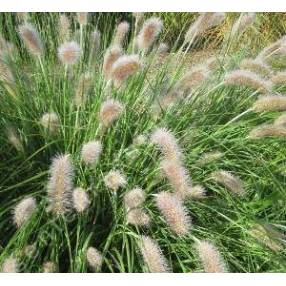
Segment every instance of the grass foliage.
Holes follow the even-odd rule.
[[[267,137],[255,140],[247,138],[249,132],[260,124],[271,123],[279,116],[279,112],[244,113],[262,94],[246,86],[228,86],[223,83],[225,74],[237,68],[244,57],[256,57],[260,52],[253,38],[245,37],[249,30],[256,31],[256,21],[248,30],[234,38],[229,38],[229,30],[225,29],[215,57],[218,61],[215,68],[209,70],[207,80],[172,100],[172,104],[167,106],[161,105],[162,99],[176,91],[176,83],[186,74],[188,51],[203,41],[205,47],[211,46],[215,38],[205,36],[194,40],[190,46],[181,47],[183,31],[179,40],[172,38],[171,53],[159,54],[156,42],[149,54],[139,53],[143,64],[139,72],[128,78],[120,88],[115,87],[102,75],[102,63],[106,48],[110,46],[114,32],[113,26],[122,15],[102,13],[90,16],[88,24],[80,26],[75,15],[68,15],[71,22],[70,39],[78,42],[83,51],[79,61],[68,68],[58,61],[57,50],[62,41],[59,37],[58,14],[29,13],[27,21],[33,24],[39,33],[44,45],[44,54],[39,58],[30,54],[19,35],[17,28],[23,21],[14,14],[1,14],[1,35],[13,45],[13,51],[1,50],[2,59],[13,75],[15,81],[9,82],[1,77],[0,90],[0,158],[0,268],[10,256],[17,260],[20,272],[43,272],[47,261],[53,262],[58,272],[90,272],[86,258],[87,249],[91,246],[102,252],[103,262],[100,272],[148,272],[148,267],[144,264],[140,250],[140,235],[148,235],[157,242],[173,272],[204,272],[203,266],[194,245],[199,240],[210,240],[219,250],[230,272],[286,272],[285,234],[286,230],[285,148],[285,137]],[[162,191],[175,192],[160,170],[161,154],[154,144],[150,143],[149,137],[156,128],[168,128],[176,138],[184,156],[182,162],[192,180],[192,185],[202,185],[206,191],[206,198],[185,200],[184,204],[192,220],[192,228],[187,235],[179,236],[172,232],[154,201],[154,195]],[[52,159],[59,154],[69,154],[75,169],[74,186],[86,189],[91,205],[83,212],[78,214],[74,209],[61,217],[48,212],[47,186]],[[142,206],[152,221],[148,227],[135,226],[127,223],[123,197],[125,193],[136,187],[142,188],[147,196]],[[102,103],[110,97],[121,102],[124,108],[119,118],[102,133],[99,114]],[[212,173],[219,170],[227,170],[242,180],[246,195],[242,197],[234,194],[225,187],[212,179]],[[26,196],[31,196],[37,200],[37,208],[25,224],[17,228],[13,221],[13,209]],[[82,145],[92,140],[100,140],[103,149],[98,163],[92,166],[84,164],[81,158]],[[90,72],[93,86],[88,90],[86,103],[75,107],[73,100],[80,77],[84,72]],[[127,183],[114,194],[104,183],[104,176],[111,170],[119,170],[126,178]],[[39,122],[45,112],[55,112],[59,117],[60,125],[58,134],[50,134]],[[123,18],[129,20],[132,30],[123,43],[124,54],[133,54],[134,18],[127,13]],[[91,57],[90,34],[96,26],[101,32],[100,49]],[[275,57],[276,65],[271,67],[274,71],[283,70],[283,59]],[[201,162],[207,152],[217,152],[218,156],[208,162]],[[157,42],[165,42],[171,29],[166,27]],[[270,92],[285,93],[285,86],[280,85]],[[18,146],[12,143],[8,132],[16,134]],[[274,28],[285,34],[285,26],[275,23]],[[190,24],[183,17],[174,15],[182,21],[182,28]],[[135,144],[134,139],[141,135],[142,144]],[[201,58],[200,63],[205,66],[208,58]],[[27,246],[33,246],[27,255]],[[258,14],[258,20],[266,16]],[[260,48],[269,43],[265,40]]]

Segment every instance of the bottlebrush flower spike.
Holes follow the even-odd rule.
[[[207,68],[203,66],[199,66],[192,69],[185,74],[177,83],[174,88],[175,92],[176,90],[178,94],[183,94],[191,91],[191,89],[196,87],[204,82],[207,78],[209,73]]]
[[[123,106],[119,101],[111,99],[109,99],[102,103],[99,114],[99,118],[100,122],[104,127],[108,127],[115,121],[119,118],[123,110]]]
[[[91,87],[92,83],[92,77],[90,73],[88,72],[81,75],[76,89],[74,100],[75,105],[78,107],[84,104],[86,100],[86,95]]]
[[[267,124],[256,127],[252,130],[251,131],[248,136],[249,139],[257,139],[265,137],[286,137],[286,128],[283,126],[276,125],[272,124]]]
[[[156,241],[147,236],[143,236],[141,237],[140,246],[140,250],[142,254],[145,263],[151,273],[162,273],[169,272],[169,269],[167,261],[162,252],[159,246]]]
[[[0,272],[5,273],[18,273],[19,271],[19,266],[17,260],[13,257],[12,256],[7,258],[6,258],[3,263],[2,267],[2,271]]]
[[[240,68],[244,70],[248,70],[266,77],[270,76],[272,72],[271,68],[265,63],[259,60],[249,59],[248,58],[243,60],[242,61],[240,64]]]
[[[78,12],[77,15],[77,19],[79,24],[82,25],[86,25],[88,20],[88,13],[86,12]]]
[[[74,189],[72,194],[73,202],[74,207],[78,213],[81,213],[86,210],[90,203],[90,201],[87,193],[84,189],[80,188],[75,188],[77,189]]]
[[[93,247],[89,247],[87,250],[86,255],[86,257],[88,264],[93,271],[97,271],[102,265],[103,259],[102,255],[97,249]]]
[[[284,95],[272,95],[268,96],[264,96],[255,101],[252,108],[254,112],[273,111],[285,111],[286,109],[286,96]]]
[[[114,38],[113,43],[116,45],[122,46],[125,38],[126,37],[128,33],[130,28],[130,24],[128,22],[124,21],[125,22],[121,22],[117,27],[116,33]]]
[[[285,113],[281,115],[274,121],[274,125],[281,126],[282,126],[286,127],[286,113]]]
[[[244,189],[243,182],[236,176],[227,171],[221,170],[219,171],[215,171],[211,174],[211,178],[217,182],[223,185],[236,195],[240,196],[244,196],[246,193]]]
[[[141,30],[137,38],[137,43],[139,50],[143,51],[144,53],[148,52],[158,37],[161,32],[163,28],[163,24],[160,18],[155,17],[151,17],[145,21]]]
[[[68,39],[70,32],[70,22],[67,16],[63,14],[61,14],[59,18],[59,30],[60,38],[62,41]]]
[[[263,79],[258,75],[250,71],[242,70],[237,70],[231,72],[226,75],[224,81],[226,85],[242,86],[246,86],[258,91],[258,92],[263,93],[267,93],[269,92],[271,88],[271,83]]]
[[[8,83],[12,83],[14,82],[14,78],[13,73],[12,73],[10,68],[6,62],[0,57],[0,81],[6,82]]]
[[[56,266],[54,262],[48,261],[44,263],[43,266],[43,273],[52,273],[56,272]]]
[[[144,191],[140,188],[135,188],[131,190],[124,195],[124,203],[127,210],[140,207],[143,203],[145,200],[145,195]]]
[[[55,134],[59,132],[60,125],[60,121],[58,116],[56,113],[52,112],[48,113],[45,113],[42,117],[40,121],[41,125],[51,134]]]
[[[27,222],[32,215],[36,209],[36,201],[35,199],[31,197],[27,197],[19,202],[16,206],[13,212],[13,220],[15,224],[18,228],[20,227]]]
[[[155,198],[156,204],[158,208],[164,217],[167,223],[171,230],[179,236],[183,236],[187,234],[190,230],[191,226],[191,219],[183,205],[181,200],[174,195],[166,192],[162,192],[157,194]]]
[[[110,79],[112,67],[115,61],[123,54],[122,50],[120,46],[116,45],[117,46],[113,46],[108,49],[107,50],[104,56],[103,63],[102,71],[104,76],[106,80]]]
[[[208,29],[209,29],[220,24],[225,18],[225,13],[220,13],[222,12],[216,13],[212,12],[210,13],[202,13],[197,19],[190,27],[185,36],[185,42],[192,42],[195,37],[200,35]]]
[[[19,152],[23,152],[24,150],[24,148],[18,135],[14,129],[15,128],[9,127],[7,130],[7,138],[8,140],[15,149]]]
[[[81,153],[82,160],[87,164],[90,165],[97,163],[102,152],[102,146],[100,142],[98,141],[91,141],[83,145]]]
[[[231,37],[233,37],[239,33],[241,34],[248,28],[252,25],[255,19],[255,13],[247,13],[243,15],[242,15],[237,19],[232,28],[231,33]]]
[[[221,255],[216,247],[211,243],[207,241],[201,241],[196,243],[196,249],[203,266],[205,272],[208,273],[223,273],[228,272],[224,261]]]
[[[271,77],[271,81],[273,84],[280,85],[286,85],[286,72],[279,72],[277,73]]]
[[[191,187],[189,193],[189,197],[195,199],[201,199],[205,198],[206,192],[206,190],[200,185],[196,185]]]
[[[284,35],[282,38],[272,43],[266,47],[261,51],[257,57],[257,59],[264,61],[266,61],[270,56],[278,54],[285,49],[286,39]]]
[[[93,54],[97,53],[100,47],[101,35],[100,30],[99,32],[96,28],[91,34],[91,49]]]
[[[115,170],[111,170],[105,175],[104,180],[106,186],[114,192],[118,192],[116,191],[121,187],[125,186],[127,182],[125,176],[119,171]]]
[[[169,47],[167,43],[160,43],[158,47],[157,52],[160,54],[165,54],[169,51]]]
[[[111,77],[114,82],[115,86],[118,87],[129,77],[134,74],[141,68],[142,64],[140,60],[138,55],[124,55],[120,57],[113,63],[111,71]]]
[[[172,133],[166,129],[164,128],[158,128],[154,130],[155,131],[151,134],[150,141],[151,143],[159,146],[165,158],[172,160],[178,160],[182,158],[183,156],[176,139]]]
[[[127,216],[127,223],[132,225],[139,226],[148,226],[150,223],[150,218],[148,214],[143,210],[138,208],[136,208],[128,211]]]
[[[82,51],[79,45],[74,41],[70,41],[72,42],[66,42],[61,45],[58,49],[58,56],[63,65],[69,66],[75,64],[79,59],[81,55]]]
[[[43,45],[39,35],[36,29],[31,24],[27,23],[25,23],[19,27],[19,33],[21,37],[28,49],[33,55],[37,56],[41,56],[43,53]]]
[[[181,164],[181,162],[175,160],[171,160],[165,159],[160,162],[160,167],[162,170],[164,175],[168,180],[174,191],[179,198],[184,199],[190,196],[191,182],[191,180],[187,173],[185,169]]]
[[[200,157],[196,162],[196,165],[199,166],[203,166],[212,162],[221,158],[224,155],[221,152],[217,151],[210,151],[212,152],[208,152],[201,155],[201,159]]]
[[[49,201],[50,202],[49,209],[56,215],[61,215],[67,212],[71,205],[72,197],[71,199],[71,194],[73,187],[73,183],[74,171],[72,163],[70,159],[70,155],[60,155],[53,158],[52,163],[50,169],[50,177],[48,183],[47,189]]]

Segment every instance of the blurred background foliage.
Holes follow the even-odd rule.
[[[247,41],[251,41],[251,46],[254,50],[259,49],[266,44],[276,40],[283,35],[286,28],[286,13],[257,13],[256,18],[255,25],[243,35],[244,39],[240,42],[245,44]],[[179,42],[183,42],[183,36],[189,27],[194,21],[198,17],[199,13],[173,12],[157,12],[153,13],[145,13],[145,18],[153,16],[159,16],[164,22],[164,39],[170,46],[180,37]],[[92,26],[96,25],[99,30],[107,32],[104,36],[107,45],[113,34],[115,28],[118,23],[125,20],[132,24],[134,20],[131,13],[123,12],[121,13],[90,13],[89,17],[90,25]],[[226,32],[230,29],[234,22],[238,17],[240,13],[227,13],[227,16],[223,24],[206,31],[201,40],[193,49],[203,49],[206,45],[204,39],[208,39],[208,48],[213,49],[218,49]],[[18,24],[16,17],[16,13],[0,13],[0,32],[6,39],[19,44],[19,40],[16,32]],[[57,29],[58,13],[30,13],[29,17],[32,21],[37,23],[41,27],[54,26],[53,32],[57,34]],[[55,40],[57,37],[46,28],[45,38],[50,38],[50,46],[56,46]],[[72,21],[72,26],[75,31],[78,27],[76,20],[76,13],[67,13]],[[240,49],[239,45],[236,49]]]

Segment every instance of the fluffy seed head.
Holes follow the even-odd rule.
[[[123,106],[119,101],[111,99],[109,99],[102,103],[100,110],[99,116],[100,122],[104,127],[108,127],[115,121],[119,118],[123,110]]]
[[[273,84],[282,85],[286,85],[286,72],[279,72],[277,73],[271,77],[271,81]]]
[[[102,71],[104,76],[106,80],[110,79],[111,75],[111,72],[113,64],[117,61],[119,57],[121,57],[123,53],[121,47],[117,45],[116,45],[114,46],[113,46],[108,49],[107,50],[104,56],[103,63]]]
[[[18,228],[22,226],[24,223],[28,221],[31,216],[34,212],[36,208],[36,201],[35,199],[31,197],[27,197],[19,202],[16,206],[13,213],[13,219],[15,224]]]
[[[222,12],[216,13],[212,12],[210,13],[202,13],[190,27],[185,36],[185,41],[187,42],[191,42],[195,37],[200,35],[208,29],[209,29],[218,25],[225,19],[225,13],[220,13]]]
[[[116,45],[122,46],[124,40],[129,31],[130,27],[129,23],[125,21],[123,22],[121,22],[117,27],[117,28],[113,43]]]
[[[115,170],[111,170],[105,175],[104,180],[106,186],[113,191],[116,192],[119,188],[125,186],[127,182],[125,176],[119,171]]]
[[[12,257],[9,257],[5,259],[2,266],[2,271],[0,272],[5,273],[15,273],[19,272],[19,267],[18,263],[16,259]]]
[[[251,139],[258,139],[266,137],[286,137],[286,127],[272,124],[264,124],[266,125],[262,125],[255,128],[249,133],[248,138]]]
[[[204,82],[207,78],[208,76],[208,72],[207,68],[202,66],[199,66],[192,69],[185,74],[176,84],[174,89],[178,91],[177,93],[182,94],[188,93],[194,88],[198,86]]]
[[[14,77],[10,69],[10,68],[6,62],[0,57],[0,81],[11,83],[15,82],[14,81]],[[1,54],[1,50],[0,52]]]
[[[188,195],[189,197],[189,193],[191,186],[191,180],[187,173],[187,172],[180,162],[175,160],[170,160],[166,159],[161,161],[160,166],[163,172],[163,174],[168,180],[174,191],[181,199],[185,199]]]
[[[84,189],[80,188],[75,188],[77,189],[74,189],[72,194],[73,202],[74,207],[78,213],[82,213],[85,209],[86,210],[90,203],[89,198],[87,193]]]
[[[252,25],[255,19],[255,13],[247,13],[243,15],[242,15],[237,19],[232,28],[231,33],[231,37],[233,37],[238,33],[242,34],[244,31]]]
[[[77,19],[79,24],[82,25],[86,25],[88,20],[88,13],[86,12],[78,12],[77,15]]]
[[[91,141],[83,145],[81,152],[81,156],[83,161],[87,164],[92,165],[96,163],[98,161],[100,156],[102,152],[102,146],[100,142],[98,141]]]
[[[246,193],[244,189],[243,182],[236,176],[227,171],[221,170],[219,171],[214,171],[211,175],[212,179],[219,183],[223,185],[227,188],[233,193],[239,196],[244,196]]]
[[[254,112],[273,111],[285,111],[286,109],[286,96],[284,95],[272,95],[268,96],[264,96],[255,101],[252,108]]]
[[[183,157],[180,149],[177,143],[177,141],[173,134],[171,132],[164,128],[158,128],[154,130],[154,131],[151,135],[150,142],[159,146],[166,159],[174,160],[178,160]]]
[[[205,272],[210,273],[223,273],[228,272],[224,261],[221,255],[216,247],[211,243],[207,241],[201,241],[197,243],[196,244],[196,249],[202,264]]]
[[[281,126],[282,126],[286,127],[286,113],[285,113],[281,115],[274,121],[274,125]]]
[[[193,199],[201,199],[205,198],[206,192],[205,188],[203,186],[199,185],[194,185],[196,186],[192,186],[189,191],[189,197]]]
[[[7,131],[7,138],[11,145],[19,152],[23,152],[24,150],[24,148],[18,135],[14,129],[14,128],[9,127],[11,128],[8,128]]]
[[[82,213],[83,211],[87,209],[90,203],[87,192],[83,189],[81,188],[77,188],[75,189],[74,189],[72,194],[73,202],[74,207],[78,213]]]
[[[217,151],[211,151],[213,152],[208,152],[201,155],[201,159],[200,157],[196,162],[196,165],[199,166],[203,166],[219,159],[224,155],[221,152]]]
[[[248,70],[266,77],[270,76],[272,72],[271,68],[265,63],[263,61],[256,59],[250,59],[249,58],[242,60],[242,62],[240,64],[240,68],[244,70]]]
[[[54,262],[48,261],[44,263],[43,266],[43,273],[52,273],[56,272],[56,266]]]
[[[155,196],[156,205],[164,217],[167,223],[171,230],[179,236],[183,236],[187,234],[191,227],[191,219],[182,203],[180,199],[174,195],[166,192],[162,192]]]
[[[123,82],[125,80],[130,76],[134,74],[140,69],[142,65],[138,55],[124,55],[120,57],[113,63],[111,71],[111,77],[113,80],[116,86],[120,86]]]
[[[70,24],[69,20],[67,16],[63,14],[61,14],[59,20],[59,30],[60,38],[62,41],[68,38],[69,37],[70,29]]]
[[[231,72],[226,75],[224,80],[225,84],[229,85],[240,86],[246,86],[256,90],[261,93],[265,93],[269,92],[271,88],[271,84],[267,81],[261,78],[261,77],[254,73],[250,71],[242,70],[238,70]]]
[[[55,134],[58,133],[60,125],[60,122],[59,118],[57,114],[53,112],[49,112],[51,113],[45,113],[42,117],[40,121],[41,125],[51,134]]]
[[[282,251],[283,250],[283,246],[281,244],[279,240],[282,238],[280,233],[268,225],[265,226],[265,227],[259,224],[257,224],[252,227],[253,228],[249,231],[251,235],[252,236],[260,242],[268,247],[272,250],[276,252]]]
[[[66,42],[61,45],[58,49],[58,56],[60,60],[63,64],[68,66],[71,65],[75,64],[79,59],[81,55],[82,52],[80,46],[74,41],[70,41],[72,42]]]
[[[126,209],[131,209],[140,207],[143,203],[145,199],[145,195],[143,190],[140,188],[135,188],[131,190],[124,195],[124,201]]]
[[[282,38],[274,42],[267,46],[261,51],[257,57],[257,59],[259,59],[263,61],[266,61],[270,56],[278,54],[285,49],[285,45],[286,41],[285,40],[285,36],[282,37]]]
[[[71,194],[73,187],[74,168],[70,159],[70,155],[60,155],[53,158],[52,163],[50,169],[50,177],[48,183],[47,190],[50,204],[49,209],[56,215],[61,215],[65,213],[69,208],[71,204]]]
[[[78,107],[85,103],[86,99],[86,95],[91,87],[92,83],[92,75],[88,72],[81,75],[76,89],[74,100],[75,105]]]
[[[94,54],[95,53],[99,50],[100,47],[101,35],[101,34],[96,28],[91,34],[91,48]]]
[[[148,214],[143,210],[138,208],[136,208],[128,211],[127,216],[127,223],[132,224],[130,225],[141,226],[148,226],[150,223],[150,218]]]
[[[93,271],[95,271],[99,269],[101,267],[103,260],[102,254],[95,248],[94,247],[90,247],[87,249],[86,256],[86,257],[88,264]]]
[[[146,265],[151,273],[162,273],[169,272],[168,264],[166,259],[163,254],[159,246],[156,241],[147,236],[143,236],[141,237],[140,250],[144,261]]]
[[[151,17],[145,21],[141,30],[137,38],[137,43],[139,50],[143,51],[144,52],[148,52],[151,47],[161,32],[163,28],[163,25],[162,20],[156,17]]]
[[[22,39],[29,50],[33,55],[37,56],[41,56],[43,52],[43,45],[39,35],[36,29],[30,24],[29,23],[25,23],[19,27],[19,33]]]

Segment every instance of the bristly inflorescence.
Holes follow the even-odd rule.
[[[19,202],[16,206],[14,210],[13,216],[14,222],[15,223],[17,227],[21,227],[23,224],[27,222],[32,215],[36,209],[36,201],[35,199],[31,197],[27,197]]]
[[[65,155],[60,155],[53,158],[52,163],[50,167],[50,177],[48,183],[47,189],[49,201],[49,210],[56,215],[62,215],[66,213],[70,209],[72,202],[71,194],[73,187],[74,168],[72,164],[71,159],[69,154]]]
[[[140,245],[141,243],[140,248],[144,261],[150,272],[155,273],[161,273],[170,272],[169,267],[167,261],[162,252],[159,246],[156,241],[151,238],[147,236],[142,236],[141,238]]]
[[[187,211],[182,202],[179,198],[172,194],[165,192],[161,192],[155,196],[156,205],[162,214],[168,225],[173,232],[179,236],[183,236],[188,234],[191,228],[191,219]]]
[[[197,252],[203,266],[204,270],[204,272],[211,273],[222,273],[227,272],[227,268],[223,259],[217,248],[210,242],[208,241],[201,241],[197,242],[195,247],[196,247]]]

